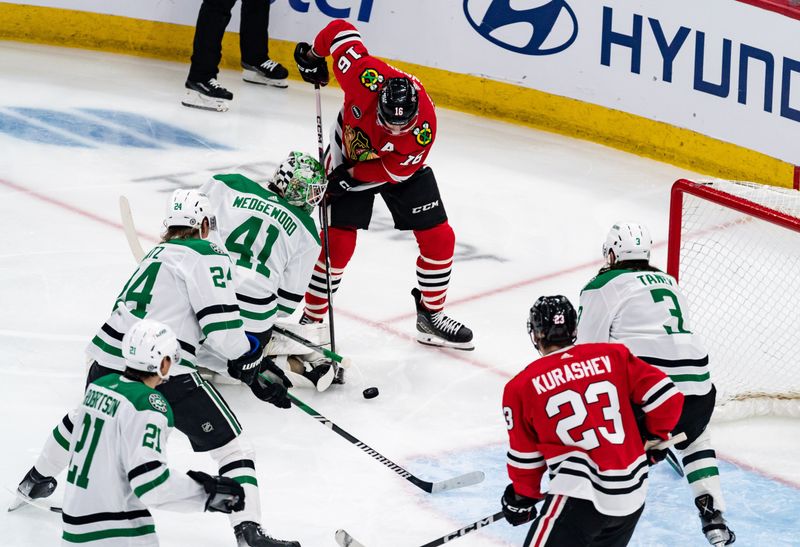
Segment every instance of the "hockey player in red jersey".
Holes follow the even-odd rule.
[[[647,487],[648,465],[663,458],[663,451],[646,451],[631,405],[641,405],[648,437],[666,440],[679,418],[684,398],[664,373],[635,357],[623,345],[606,343],[573,345],[576,337],[577,315],[569,300],[562,296],[539,297],[529,312],[528,329],[534,345],[542,356],[507,383],[503,398],[503,410],[510,440],[507,467],[511,481],[500,500],[508,522],[516,526],[534,519],[524,545],[536,547],[573,546],[620,547],[628,544],[644,506]],[[550,480],[547,492],[540,492],[541,479],[547,470]],[[538,515],[534,504],[543,498],[544,502]]]
[[[419,80],[368,54],[357,28],[343,20],[334,20],[317,35],[313,45],[299,42],[295,51],[295,59],[304,81],[325,86],[329,78],[325,57],[332,56],[335,76],[344,92],[344,105],[332,130],[330,151],[327,158],[330,230],[331,289],[335,292],[356,246],[357,230],[369,228],[375,194],[380,194],[392,215],[396,229],[413,231],[420,250],[416,263],[418,288],[412,290],[417,309],[417,338],[421,343],[467,350],[474,349],[471,330],[443,313],[454,255],[455,235],[450,226],[433,172],[424,162],[436,137],[436,116],[433,103]],[[307,292],[303,321],[322,321],[328,309],[323,248]]]

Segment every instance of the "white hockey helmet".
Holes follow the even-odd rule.
[[[197,190],[178,189],[173,192],[168,203],[164,224],[167,228],[174,227],[187,227],[199,229],[203,220],[207,218],[209,221],[209,227],[212,231],[216,229],[216,221],[215,216],[211,214],[211,205],[207,196]]]
[[[603,255],[607,263],[609,262],[609,253],[613,251],[615,262],[634,260],[649,260],[652,243],[652,239],[648,229],[642,224],[631,222],[616,222],[609,231],[603,246]]]
[[[122,346],[123,355],[127,367],[149,373],[155,373],[162,378],[167,378],[161,372],[161,364],[165,356],[169,357],[173,365],[178,363],[181,359],[180,354],[180,346],[175,335],[169,327],[159,321],[145,319],[133,325],[123,337]]]

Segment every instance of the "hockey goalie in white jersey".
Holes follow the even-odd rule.
[[[609,232],[602,250],[607,263],[581,291],[577,337],[577,344],[597,342],[617,342],[626,345],[633,354],[664,372],[685,396],[684,407],[679,421],[673,433],[684,432],[688,438],[675,446],[680,452],[685,475],[695,497],[695,504],[700,513],[703,531],[711,545],[727,545],[735,542],[735,534],[728,527],[722,515],[725,507],[720,485],[718,465],[707,427],[713,412],[716,391],[710,377],[708,354],[700,338],[692,332],[687,303],[676,280],[649,263],[652,240],[648,228],[636,223],[616,223]]]
[[[181,349],[174,334],[165,324],[145,319],[131,327],[122,339],[122,353],[125,359],[125,369],[122,374],[112,372],[88,384],[82,403],[75,411],[77,430],[70,445],[62,518],[63,524],[62,545],[86,544],[111,547],[158,546],[154,522],[148,507],[181,512],[217,511],[227,513],[243,510],[245,504],[244,489],[234,479],[195,471],[181,472],[167,466],[167,441],[175,422],[169,402],[155,389],[168,376],[171,366],[181,360]]]
[[[265,187],[240,174],[217,174],[199,189],[209,198],[220,229],[211,237],[228,252],[235,267],[236,296],[246,331],[258,335],[268,352],[282,368],[299,376],[292,376],[297,381],[307,380],[320,391],[326,390],[334,380],[336,371],[334,364],[279,336],[272,337],[271,330],[277,318],[290,316],[301,302],[320,251],[320,239],[311,212],[322,199],[326,188],[321,167],[317,160],[300,152],[292,152],[279,166]],[[285,328],[295,330],[304,337],[324,344],[326,327],[320,324],[303,326],[285,324]],[[290,355],[291,350],[298,350],[302,356]]]

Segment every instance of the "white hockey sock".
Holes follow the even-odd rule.
[[[725,504],[720,485],[718,465],[715,453],[711,445],[710,431],[706,430],[684,450],[679,450],[686,478],[695,497],[708,493],[713,497],[715,509],[725,512]]]
[[[229,514],[231,525],[235,526],[242,522],[252,521],[260,524],[261,518],[260,499],[255,467],[255,452],[250,443],[241,435],[224,446],[211,451],[210,454],[219,466],[219,474],[233,479],[243,486],[245,493],[245,507],[242,511]]]

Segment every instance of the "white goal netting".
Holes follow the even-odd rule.
[[[718,390],[715,419],[729,419],[768,414],[800,416],[800,260],[800,191],[742,182],[714,181],[700,183],[711,195],[700,197],[684,191],[680,219],[680,245],[677,274],[690,306],[693,331],[702,337],[708,347],[712,378]],[[671,226],[670,245],[674,250],[676,226]],[[760,215],[771,216],[773,221],[763,220]],[[737,211],[734,207],[743,207],[747,212]]]

